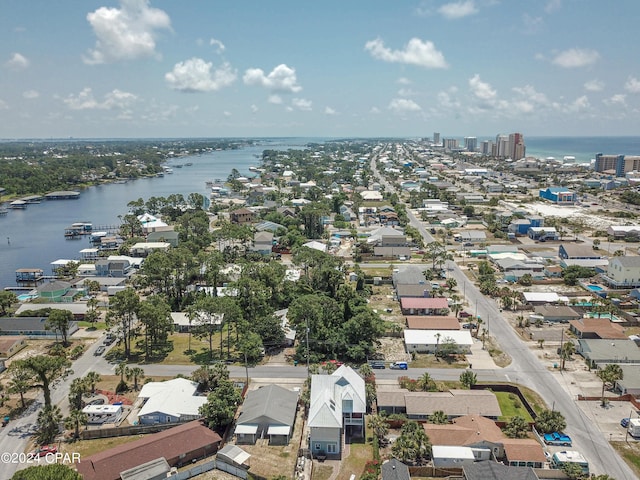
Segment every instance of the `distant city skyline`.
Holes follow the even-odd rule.
[[[495,138],[498,132],[522,132],[526,137],[636,135],[640,117],[640,62],[632,47],[640,5],[636,0],[619,0],[613,5],[595,0],[418,0],[403,2],[368,0],[311,2],[240,0],[215,2],[154,0],[94,0],[50,2],[3,0],[0,34],[0,138],[315,137],[428,137],[439,131],[443,138],[478,138]]]

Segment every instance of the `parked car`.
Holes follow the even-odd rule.
[[[473,323],[464,323],[462,326],[463,329],[473,329],[475,328],[475,324]]]
[[[471,242],[466,242],[462,244],[464,245],[462,246],[467,247],[473,247],[473,243]]]
[[[54,445],[42,445],[44,446],[40,446],[36,453],[39,457],[43,457],[47,455],[48,454],[53,454],[57,453],[57,447]]]
[[[106,349],[104,345],[102,345],[98,347],[94,353],[95,356],[99,356],[103,354],[104,353]]]
[[[372,369],[385,369],[385,363],[381,361],[374,361],[369,363]]]
[[[627,428],[629,424],[630,420],[631,419],[627,417],[622,419],[621,418],[620,424],[622,427]]]
[[[463,318],[472,317],[470,316],[472,315],[465,311],[460,311],[458,315],[459,317]]]
[[[407,362],[394,362],[390,364],[390,369],[405,370],[409,369],[408,368],[408,366]]]
[[[549,445],[571,446],[572,442],[571,438],[567,435],[561,432],[555,432],[551,433],[544,434],[544,442]]]

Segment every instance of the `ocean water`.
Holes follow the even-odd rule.
[[[593,159],[597,153],[610,154],[640,155],[640,137],[633,136],[623,137],[527,137],[525,133],[526,155],[540,158],[553,157],[560,160],[565,156],[574,156],[576,159],[576,163],[588,163]]]

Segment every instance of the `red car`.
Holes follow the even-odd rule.
[[[471,314],[470,314],[465,311],[460,311],[458,315],[462,318],[466,318],[471,316]]]
[[[37,452],[37,453],[39,457],[43,457],[47,455],[48,454],[53,454],[57,453],[57,447],[54,445],[42,445],[44,446],[40,446]]]

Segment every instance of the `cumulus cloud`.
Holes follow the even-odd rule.
[[[590,107],[590,103],[587,96],[583,95],[584,96],[579,97],[566,107],[566,110],[570,112],[580,112],[586,110]]]
[[[400,77],[397,81],[398,84],[403,85],[409,85],[412,83],[411,80],[410,80],[405,77]]]
[[[312,101],[306,99],[300,98],[293,98],[291,103],[293,107],[297,108],[298,110],[307,111],[311,111],[312,109]]]
[[[588,66],[593,64],[601,57],[597,51],[588,49],[580,49],[572,48],[558,53],[552,61],[552,63],[564,68],[576,68]]]
[[[22,70],[26,68],[30,65],[30,61],[25,57],[21,54],[16,52],[17,53],[13,53],[11,57],[5,64],[7,67],[13,70]]]
[[[158,31],[170,29],[170,19],[167,13],[159,9],[150,7],[148,0],[120,0],[120,8],[101,7],[87,15],[87,19],[93,30],[96,37],[95,48],[90,50],[88,56],[84,57],[85,64],[100,64],[126,60],[132,60],[155,55],[156,42]]]
[[[562,0],[549,0],[546,4],[544,8],[544,11],[548,14],[552,13],[555,11],[560,9],[562,5]]]
[[[535,105],[548,105],[549,101],[547,97],[544,93],[538,92],[532,85],[526,85],[522,87],[515,87],[511,89],[522,97],[523,97],[520,101],[530,102],[530,104]]]
[[[182,62],[180,62],[175,65],[172,71],[165,74],[165,79],[172,89],[187,93],[215,91],[233,84],[237,77],[236,71],[226,62],[212,72],[212,63],[199,58],[193,58]]]
[[[481,81],[479,74],[475,74],[469,81],[469,86],[473,95],[477,98],[484,101],[489,101],[494,100],[497,96],[496,90],[492,88],[490,84],[485,82]]]
[[[419,112],[423,109],[415,102],[413,100],[401,98],[391,100],[388,109],[396,113],[403,114],[401,113]]]
[[[24,92],[23,93],[23,98],[28,99],[34,99],[39,97],[39,92],[35,90],[28,90]]]
[[[253,85],[261,86],[275,92],[284,93],[296,93],[302,90],[302,86],[298,85],[295,69],[290,67],[285,64],[280,64],[273,69],[267,76],[262,69],[257,68],[247,69],[243,77],[244,84]]]
[[[215,46],[218,53],[222,53],[225,49],[226,48],[224,44],[221,41],[214,38],[211,38],[209,42],[209,43],[211,46]]]
[[[250,107],[252,113],[256,114],[259,110],[259,108],[254,104],[253,103]]]
[[[604,87],[604,83],[603,82],[596,79],[594,79],[584,83],[584,89],[591,92],[595,92],[602,91]]]
[[[62,101],[72,110],[104,110],[123,109],[127,107],[137,100],[137,96],[131,93],[125,92],[115,89],[105,95],[102,101],[97,100],[94,96],[91,88],[86,87],[77,95],[70,95]]]
[[[640,93],[640,80],[634,77],[629,77],[624,87],[628,92],[633,93]]]
[[[400,63],[430,68],[449,68],[442,53],[436,49],[434,44],[430,41],[423,41],[418,38],[412,38],[402,50],[392,50],[386,47],[382,39],[378,38],[365,43],[365,48],[374,58],[388,62],[395,63]]]
[[[381,112],[381,110],[375,106],[371,108],[370,111],[371,114],[380,114]]]
[[[452,98],[451,93],[444,91],[440,91],[437,95],[438,102],[440,106],[448,110],[460,108],[461,104],[457,99]]]
[[[478,10],[475,5],[473,0],[467,0],[465,1],[461,1],[449,3],[445,4],[438,8],[438,12],[444,17],[448,19],[457,19],[476,14]]]
[[[328,106],[326,106],[324,112],[327,115],[336,115],[337,113],[334,109]]]
[[[606,105],[611,106],[626,106],[626,95],[624,94],[614,94],[614,95],[607,99],[602,100]]]
[[[277,95],[274,94],[269,96],[267,101],[272,104],[274,104],[278,105],[283,103],[283,98],[278,95]]]

